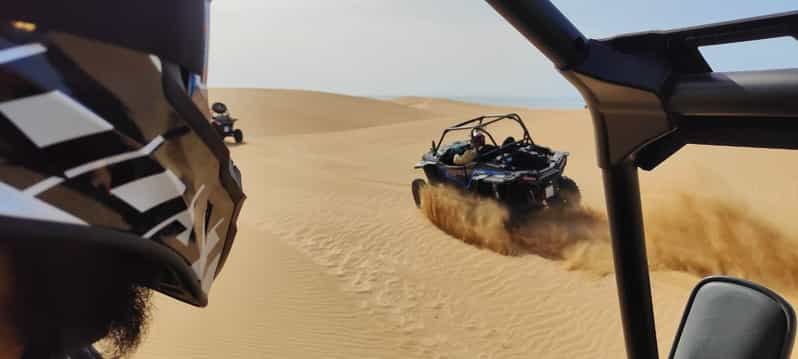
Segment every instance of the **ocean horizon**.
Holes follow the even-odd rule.
[[[519,107],[537,109],[545,108],[554,109],[580,109],[585,107],[585,101],[581,98],[559,97],[555,98],[537,97],[507,96],[424,96],[422,97],[438,98],[485,105],[498,106]],[[383,100],[392,100],[403,96],[369,96],[373,98]]]

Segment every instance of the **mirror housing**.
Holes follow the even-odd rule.
[[[708,277],[701,281],[693,290],[688,302],[669,357],[673,359],[716,358],[732,359],[755,358],[766,359],[789,358],[795,335],[795,314],[789,303],[776,293],[762,286],[743,280],[727,277]]]

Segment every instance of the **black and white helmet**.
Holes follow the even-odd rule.
[[[70,242],[91,252],[92,248],[112,249],[139,256],[143,264],[158,269],[141,284],[195,306],[206,306],[212,282],[224,264],[235,237],[237,216],[244,200],[239,170],[231,162],[228,150],[209,123],[210,113],[204,82],[206,75],[209,4],[207,0],[86,0],[64,1],[27,0],[5,3],[0,14],[0,237],[45,243],[49,241]]]

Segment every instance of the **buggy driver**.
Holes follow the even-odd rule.
[[[218,102],[213,104],[212,109],[214,113],[213,117],[213,121],[215,125],[228,126],[232,124],[236,120],[231,117],[229,112],[225,104]]]
[[[470,143],[460,150],[461,152],[455,153],[453,160],[454,165],[465,165],[474,161],[478,155],[483,149],[485,145],[485,137],[482,133],[477,133],[472,135]]]

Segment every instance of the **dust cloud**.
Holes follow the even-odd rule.
[[[687,193],[683,193],[644,209],[649,266],[652,271],[681,271],[699,276],[716,275],[730,275],[755,281],[783,290],[798,290],[798,243],[765,219],[736,201],[701,198]],[[585,207],[561,210],[539,211],[511,221],[508,210],[493,200],[480,198],[445,186],[430,186],[422,192],[422,211],[432,223],[448,234],[469,244],[505,255],[536,255],[561,262],[571,270],[583,270],[605,275],[613,272],[611,244],[606,216],[600,211]]]

